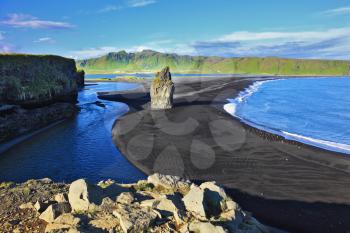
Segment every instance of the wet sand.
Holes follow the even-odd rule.
[[[158,172],[180,176],[195,180],[214,180],[228,189],[232,197],[245,209],[252,212],[258,219],[269,225],[293,232],[350,232],[350,157],[294,142],[287,141],[278,136],[249,127],[225,112],[223,106],[229,98],[233,98],[242,90],[257,80],[262,80],[267,78],[239,78],[191,78],[175,80],[175,109],[163,111],[150,111],[149,104],[148,84],[142,89],[136,90],[131,93],[101,93],[100,98],[124,102],[130,106],[130,112],[117,121],[113,129],[113,140],[121,152],[129,161],[146,174]]]

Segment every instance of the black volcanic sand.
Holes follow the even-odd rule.
[[[148,87],[128,93],[102,93],[100,98],[124,102],[130,106],[130,112],[117,121],[113,129],[113,138],[116,145],[127,159],[146,174],[157,172],[176,175],[199,181],[206,180],[214,180],[228,189],[232,197],[246,210],[253,212],[255,217],[267,224],[293,232],[350,232],[350,160],[348,156],[326,151],[302,144],[284,140],[280,137],[247,126],[224,111],[223,106],[229,98],[233,98],[242,90],[257,80],[267,78],[187,78],[185,82],[176,80],[175,109],[163,111],[150,111]]]

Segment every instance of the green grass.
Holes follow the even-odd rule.
[[[18,102],[26,100],[42,100],[51,99],[52,96],[67,90],[74,90],[76,87],[76,81],[74,77],[76,76],[76,66],[74,60],[57,56],[47,55],[4,54],[0,54],[0,100]]]
[[[1,183],[0,184],[0,189],[7,189],[13,187],[15,185],[14,182],[3,182]]]
[[[140,181],[134,186],[135,190],[140,191],[152,191],[154,189],[154,185],[146,182],[147,181]]]
[[[184,56],[173,54],[167,54],[146,50],[146,51],[135,53],[127,53],[123,51],[116,53],[110,53],[104,56],[97,58],[77,61],[77,67],[84,70],[88,73],[115,73],[120,72],[124,73],[141,72],[156,72],[167,66],[170,66],[172,72],[179,73],[198,73],[247,74],[284,75],[330,75],[332,76],[349,75],[350,61],[330,60],[291,59],[272,57],[261,58],[257,57],[233,58],[193,56]]]

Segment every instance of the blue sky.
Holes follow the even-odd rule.
[[[125,50],[131,52],[151,49],[163,52],[173,52],[181,54],[198,55],[213,55],[230,57],[249,56],[273,56],[299,58],[313,58],[350,59],[350,2],[343,0],[295,0],[291,1],[271,0],[129,0],[62,0],[58,1],[28,0],[0,0],[0,52],[9,52],[53,54],[76,58],[85,58],[98,56],[113,51]]]

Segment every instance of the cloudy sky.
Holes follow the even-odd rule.
[[[131,52],[151,49],[163,52],[173,52],[181,54],[198,55],[212,55],[229,57],[252,56],[273,56],[297,58],[311,58],[350,59],[350,2],[346,0],[295,0],[291,1],[271,0],[113,0],[52,0],[48,1],[38,0],[0,0],[0,52],[9,52],[47,54],[56,54],[68,57],[79,58],[85,58],[98,56],[113,51],[125,50]]]

